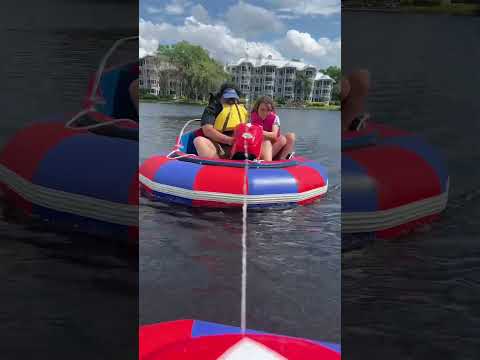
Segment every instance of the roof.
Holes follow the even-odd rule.
[[[316,68],[312,65],[306,64],[300,61],[292,60],[283,60],[273,59],[270,57],[266,58],[241,58],[235,63],[228,64],[228,66],[237,66],[243,63],[251,63],[254,67],[269,66],[274,66],[279,68],[290,67],[296,68],[298,70],[303,70],[307,68]]]
[[[334,79],[327,75],[320,72],[317,72],[316,76],[315,77],[314,81],[321,80],[330,80],[334,81]]]

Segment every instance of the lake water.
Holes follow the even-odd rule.
[[[280,109],[278,113],[282,123],[282,131],[295,131],[298,139],[296,151],[325,165],[329,172],[329,190],[325,198],[311,205],[285,210],[254,212],[248,214],[248,258],[247,327],[287,335],[339,342],[341,333],[340,262],[341,243],[340,238],[340,113],[314,110],[294,110]],[[140,323],[148,323],[186,318],[192,318],[240,326],[242,212],[238,211],[207,211],[152,202],[142,198],[140,212]],[[198,106],[142,103],[140,110],[140,160],[171,150],[179,131],[186,121],[201,115],[203,108]]]
[[[480,104],[478,97],[480,50],[478,43],[480,35],[480,18],[418,15],[402,15],[378,13],[355,13],[344,11],[342,18],[342,66],[344,71],[360,68],[370,69],[372,78],[372,89],[368,102],[368,110],[376,120],[423,135],[445,156],[450,172],[450,200],[442,219],[424,232],[411,235],[396,241],[377,241],[367,245],[361,250],[345,253],[342,258],[342,286],[343,356],[348,359],[386,358],[419,359],[425,358],[476,359],[480,357],[478,339],[480,332],[480,313],[478,307],[480,299],[480,248],[478,222],[480,211],[480,193],[477,188],[480,181],[478,141],[480,126]]]

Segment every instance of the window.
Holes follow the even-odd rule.
[[[281,89],[280,86],[277,90],[277,92],[281,92]]]

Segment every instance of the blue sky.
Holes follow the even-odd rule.
[[[161,44],[175,43],[184,40],[200,45],[208,50],[213,57],[224,63],[233,62],[246,55],[254,57],[271,55],[275,58],[287,59],[298,58],[321,69],[331,65],[340,66],[341,41],[340,0],[258,0],[254,1],[240,0],[215,0],[201,1],[179,0],[140,0],[140,56],[152,53]]]

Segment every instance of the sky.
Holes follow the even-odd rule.
[[[340,0],[257,0],[253,1],[241,0],[211,0],[201,1],[179,0],[140,0],[140,42],[139,57],[155,52],[159,44],[171,44],[184,40],[207,49],[212,57],[223,63],[232,63],[245,56],[255,57],[272,55],[273,59],[298,59],[322,69],[332,65],[340,66],[341,45]]]

